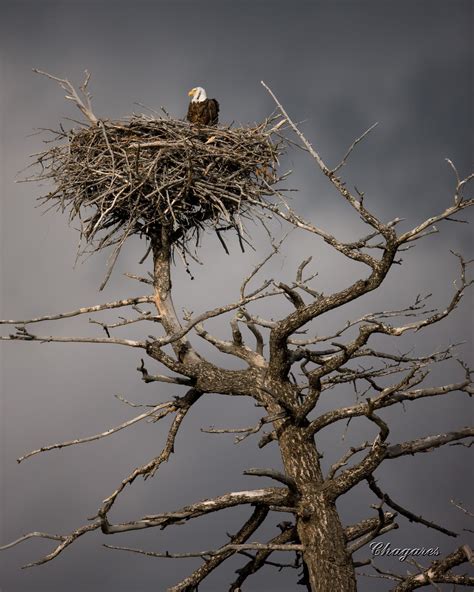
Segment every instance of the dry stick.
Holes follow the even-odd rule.
[[[73,543],[76,539],[89,532],[99,529],[101,525],[100,521],[96,521],[89,524],[85,525],[72,532],[72,533],[61,538],[62,542],[49,554],[37,561],[29,563],[21,567],[27,568],[44,564],[52,560],[56,557],[66,548]],[[47,534],[45,538],[55,538]],[[26,535],[22,540],[29,537],[31,535]],[[37,532],[35,536],[39,536]]]
[[[146,342],[115,338],[106,338],[76,337],[39,336],[29,333],[24,327],[17,327],[17,333],[6,336],[0,336],[0,340],[5,341],[27,341],[45,343],[57,342],[60,343],[86,343],[113,344],[122,345],[137,348],[146,348]]]
[[[359,137],[353,142],[341,161],[336,167],[332,169],[331,173],[335,173],[346,164],[348,158],[355,147],[359,143],[378,125],[378,121],[371,126]]]
[[[431,325],[440,321],[447,317],[458,305],[462,298],[466,289],[472,285],[474,280],[467,281],[466,276],[466,270],[467,266],[471,261],[466,262],[461,255],[457,253],[453,253],[459,260],[461,271],[460,278],[461,280],[459,288],[457,288],[451,300],[445,309],[437,312],[428,318],[404,326],[394,327],[381,322],[373,321],[377,324],[379,333],[396,336],[399,336],[408,331],[413,331],[417,332],[427,326]]]
[[[429,521],[420,516],[418,516],[393,501],[389,495],[385,493],[377,486],[376,481],[372,474],[367,477],[367,481],[370,488],[376,496],[394,510],[407,518],[411,522],[416,522],[439,531],[449,536],[456,537],[459,535],[455,532],[447,529],[438,525],[431,521]]]
[[[394,592],[409,592],[415,589],[436,583],[451,583],[466,586],[474,586],[474,577],[463,575],[452,574],[449,570],[457,566],[467,562],[472,562],[472,551],[468,545],[463,545],[450,554],[443,558],[432,562],[428,568],[422,569],[421,573],[403,578],[401,582],[391,591]]]
[[[174,403],[170,401],[168,402],[157,405],[150,410],[131,419],[119,425],[104,432],[88,437],[67,441],[46,446],[32,451],[18,458],[16,462],[20,463],[24,460],[37,454],[54,449],[59,449],[78,444],[85,443],[101,439],[124,429],[148,417],[156,414],[159,410],[167,407],[167,409],[159,414],[155,419],[160,419],[164,417],[169,413],[175,410]]]
[[[287,488],[267,488],[265,489],[231,493],[212,500],[208,500],[183,508],[181,511],[143,518],[142,520],[124,524],[110,525],[102,519],[96,520],[90,524],[82,526],[67,535],[56,535],[47,533],[35,532],[30,533],[3,547],[0,550],[12,547],[32,537],[37,537],[62,541],[50,554],[37,561],[26,565],[25,568],[49,562],[56,557],[79,537],[88,532],[102,528],[103,532],[109,534],[158,526],[164,527],[169,524],[181,524],[183,520],[196,517],[228,507],[244,504],[263,504],[268,507],[272,502],[283,504],[289,501]]]
[[[104,522],[102,527],[106,526],[107,513],[109,512],[117,497],[127,485],[131,484],[137,477],[141,475],[145,478],[152,477],[163,463],[168,461],[169,457],[174,451],[175,440],[181,424],[190,408],[198,399],[202,393],[194,389],[190,389],[186,395],[179,400],[179,407],[168,433],[166,443],[160,455],[156,457],[146,464],[136,468],[128,477],[124,479],[118,488],[107,498],[103,502],[103,504],[99,510],[98,514]],[[178,401],[174,405],[178,407]]]
[[[350,526],[346,527],[344,531],[347,543],[353,541],[374,531],[377,527],[381,519],[380,513],[377,517],[368,518]],[[383,519],[385,524],[389,524],[393,522],[397,516],[397,514],[392,512],[384,512]]]
[[[393,529],[398,529],[398,524],[392,522],[387,524],[385,516],[387,515],[382,511],[383,504],[383,500],[379,505],[374,507],[378,513],[378,520],[376,525],[373,530],[370,531],[360,538],[359,540],[348,547],[348,553],[352,555],[353,554],[381,534],[383,534]]]
[[[429,218],[416,227],[406,232],[398,237],[397,241],[399,245],[413,241],[433,233],[436,229],[430,232],[425,232],[427,228],[428,228],[437,222],[448,219],[454,214],[473,205],[474,205],[474,199],[462,201],[455,201],[455,204],[447,208],[439,214]]]
[[[129,237],[129,233],[133,223],[130,222],[127,228],[124,232],[120,240],[112,253],[109,258],[107,264],[108,264],[108,268],[106,273],[104,279],[99,287],[99,291],[103,290],[108,282],[114,268],[122,247],[125,241]]]
[[[460,301],[465,290],[470,285],[465,276],[466,263],[460,256],[461,272],[461,285],[456,291],[446,309],[437,313],[426,319],[400,327],[392,327],[381,322],[374,322],[372,329],[364,325],[360,330],[359,337],[348,346],[345,346],[344,354],[338,354],[329,359],[317,372],[325,374],[328,368],[335,369],[348,357],[347,352],[351,349],[351,355],[358,349],[357,344],[364,345],[364,334],[368,337],[373,332],[398,336],[409,330],[418,330],[424,327],[438,322],[450,314]],[[342,408],[322,415],[312,422],[308,428],[308,432],[312,434],[329,424],[340,419],[357,415],[363,415],[364,407],[359,405],[351,408]],[[470,373],[466,368],[466,379],[463,383],[456,385],[449,385],[435,389],[424,389],[418,396],[427,396],[441,394],[455,390],[465,390],[470,388],[472,384]],[[396,403],[408,397],[404,394],[401,399],[383,394],[381,398],[371,400],[375,409]],[[417,398],[417,393],[413,393],[408,398]],[[399,383],[398,388],[402,387],[403,383]],[[387,394],[392,395],[392,391]]]
[[[340,336],[349,329],[363,322],[376,322],[382,318],[388,318],[394,316],[415,316],[413,311],[423,308],[419,296],[414,304],[401,309],[381,311],[364,315],[352,321],[347,321],[344,327],[330,335],[325,335],[305,340],[292,340],[292,343],[296,345],[310,345],[322,342],[334,340]],[[429,313],[435,312],[435,308],[424,312]],[[423,298],[425,301],[430,295]]]
[[[408,353],[402,354],[394,354],[368,348],[362,349],[355,353],[355,357],[363,357],[368,356],[392,360],[400,364],[403,363],[434,363],[447,360],[453,358],[451,350],[462,344],[458,343],[456,344],[452,344],[445,348],[446,349],[436,351],[431,354],[417,357],[409,356]]]
[[[248,549],[250,550],[261,551],[259,550],[266,551],[304,551],[304,545],[293,545],[289,544],[285,545],[275,545],[263,543],[250,543],[246,545],[230,545],[237,551],[244,551]]]
[[[370,446],[370,442],[366,442],[358,447],[351,447],[347,453],[337,462],[332,465],[328,471],[326,479],[329,480],[333,478],[338,470],[344,466],[346,466],[350,458],[354,455],[363,450],[364,450]]]
[[[359,575],[372,578],[392,580],[393,581],[399,582],[403,580],[403,577],[397,574],[385,571],[377,567],[371,559],[369,565],[380,575],[369,574],[362,572]]]
[[[245,505],[262,505],[269,507],[274,505],[283,506],[292,503],[292,496],[289,492],[287,487],[271,487],[262,489],[232,492],[210,499],[203,500],[184,507],[176,511],[145,516],[137,520],[125,523],[113,524],[105,524],[107,534],[131,531],[157,527],[161,529],[171,525],[179,525],[191,519],[199,517],[233,507]]]
[[[266,564],[268,564],[267,559],[273,552],[271,549],[259,550],[256,555],[245,565],[237,570],[238,576],[236,580],[231,585],[228,592],[236,592],[241,589],[242,585],[249,576],[254,574]],[[297,539],[298,538],[296,529],[297,528],[290,524],[278,535],[270,540],[267,544],[270,545],[287,544]]]
[[[373,414],[373,406],[368,398],[368,409],[365,416],[379,426],[379,435],[374,442],[371,452],[357,465],[348,469],[328,483],[331,488],[331,495],[337,498],[363,480],[368,478],[383,461],[399,457],[399,456],[429,451],[434,448],[442,446],[452,441],[474,436],[474,428],[465,428],[456,432],[421,438],[410,442],[406,442],[387,447],[384,443],[388,434],[388,427],[383,420]]]
[[[87,86],[90,79],[90,74],[85,70],[85,79],[80,88],[85,98],[85,104],[81,99],[72,84],[66,79],[62,79],[40,70],[34,68],[33,72],[43,75],[57,82],[68,94],[65,98],[73,101],[92,125],[96,125],[99,120],[92,111],[91,106],[91,97],[87,90]]]
[[[347,383],[354,383],[358,380],[365,380],[369,385],[368,390],[372,389],[378,392],[388,392],[375,382],[375,378],[399,374],[407,371],[407,368],[401,366],[398,364],[386,364],[384,367],[377,370],[367,369],[354,370],[350,368],[337,368],[337,375],[331,376],[321,382],[323,391],[331,389],[337,385]],[[416,385],[428,375],[428,371],[420,374],[419,380],[417,378]]]
[[[64,541],[66,537],[63,535],[57,535],[35,531],[22,536],[8,544],[0,546],[0,550],[5,550],[13,547],[22,542],[31,538],[36,538],[34,537],[49,539],[53,540]]]
[[[144,296],[115,301],[93,306],[80,308],[76,310],[52,315],[46,315],[25,320],[0,320],[0,324],[6,324],[23,325],[46,321],[57,320],[100,311],[105,310],[129,306],[146,303],[152,303],[154,302],[152,294],[149,296]]]
[[[207,561],[193,573],[171,589],[175,592],[183,592],[187,590],[186,586],[196,585],[203,580],[206,576],[226,559],[236,552],[241,553],[246,550],[257,550],[258,552],[255,558],[243,568],[237,571],[242,575],[250,575],[260,568],[272,552],[281,550],[298,552],[302,549],[301,545],[288,545],[296,536],[296,530],[290,524],[282,533],[265,544],[254,543],[250,544],[243,544],[244,540],[258,527],[268,513],[264,506],[257,505],[254,515],[240,530],[238,534],[231,537],[231,543],[220,548],[205,551],[185,553],[155,552],[119,546],[109,545],[103,545],[111,549],[122,550],[141,554],[152,557],[177,559],[193,557],[203,557]],[[379,518],[373,518],[356,525],[346,528],[346,536],[349,541],[359,537],[375,528]],[[390,513],[385,513],[385,522],[388,526],[396,515]],[[190,515],[186,514],[185,519],[189,519]]]
[[[474,518],[474,513],[464,508],[461,502],[456,502],[455,500],[451,499],[450,502],[465,514],[469,517]]]
[[[324,241],[345,256],[351,259],[365,264],[373,269],[377,266],[377,260],[358,249],[352,247],[352,245],[348,245],[339,240],[333,235],[321,228],[305,220],[298,215],[285,204],[287,210],[286,214],[278,205],[266,202],[262,203],[250,201],[255,205],[259,205],[262,208],[268,210],[292,225],[299,228],[321,237]]]
[[[264,346],[264,342],[262,333],[258,329],[256,325],[252,322],[252,318],[244,308],[240,308],[238,314],[238,320],[245,322],[245,323],[250,331],[254,336],[256,341],[256,345],[255,350],[257,354],[263,356]]]
[[[352,554],[359,550],[376,538],[381,535],[391,531],[391,530],[398,529],[400,526],[396,523],[391,523],[384,526],[381,522],[374,530],[363,537],[358,541],[354,544],[348,547],[348,553]]]
[[[347,321],[345,326],[331,335],[326,335],[305,339],[289,339],[287,342],[297,346],[312,345],[319,343],[336,339],[349,329],[363,322],[377,322],[378,319],[391,317],[392,316],[415,316],[412,311],[420,309],[421,307],[418,300],[415,304],[405,308],[397,310],[380,311],[375,313],[370,313],[352,321]],[[266,321],[256,318],[254,322],[265,327],[272,328],[276,326],[275,322]],[[423,311],[426,313],[431,313],[436,311],[434,310]],[[354,357],[359,354],[353,353]],[[316,295],[322,297],[321,293]]]
[[[377,218],[365,209],[362,198],[358,200],[348,191],[345,185],[324,162],[321,157],[291,119],[286,111],[270,88],[261,80],[261,83],[271,95],[282,114],[286,119],[293,130],[301,140],[310,154],[315,160],[323,173],[331,182],[341,195],[361,216],[364,221],[373,227],[388,240],[393,240],[395,236],[393,229],[386,224],[381,223]]]
[[[235,439],[236,444],[242,441],[249,436],[258,432],[265,424],[273,422],[286,416],[286,412],[282,412],[274,415],[262,417],[255,426],[246,427],[242,428],[216,428],[212,427],[206,428],[201,428],[201,431],[205,433],[214,433],[218,434],[231,433],[241,433],[245,435],[241,436],[237,436]]]
[[[281,294],[283,290],[276,290],[260,294],[254,292],[245,298],[234,303],[205,312],[191,320],[182,328],[170,335],[155,340],[154,345],[160,347],[178,340],[183,337],[200,322],[223,314],[239,308],[251,302],[264,298]],[[124,345],[146,348],[146,343],[137,341],[114,338],[59,337],[49,336],[37,336],[29,333],[23,328],[18,328],[18,335],[0,336],[0,340],[23,340],[45,342],[68,342],[91,343],[107,343]],[[54,315],[55,319],[106,309],[107,305],[99,305],[100,307],[91,307],[70,313],[64,313],[64,315]],[[48,317],[42,317],[26,321],[20,321],[20,323],[38,322],[42,320],[55,320]],[[133,303],[152,302],[153,297],[143,297],[147,300],[139,299],[130,299]],[[13,321],[4,321],[5,324],[13,323]],[[120,304],[116,306],[125,306],[128,304]]]
[[[472,441],[468,443],[461,442],[457,442],[449,445],[452,446],[460,446],[464,447],[469,448],[474,445],[474,440],[470,440]],[[474,389],[473,387],[471,395],[472,394],[474,393]]]
[[[133,408],[135,408],[146,407],[151,408],[156,406],[156,404],[144,403],[139,403],[130,401],[121,395],[119,394],[115,394],[114,397],[121,402]]]
[[[184,508],[175,512],[146,517],[139,521],[121,525],[110,525],[110,532],[122,532],[156,526],[163,526],[174,523],[179,524],[186,520],[212,512],[242,504],[257,504],[257,507],[270,507],[272,501],[281,504],[288,500],[288,492],[286,488],[267,488],[259,490],[235,492],[210,500],[205,500]],[[0,550],[8,549],[24,541],[35,537],[61,541],[63,543],[57,547],[53,553],[41,560],[24,567],[45,563],[54,558],[78,537],[101,526],[101,522],[97,521],[89,525],[84,526],[67,535],[58,535],[40,532],[31,532],[6,545],[2,546]],[[371,527],[374,519],[370,519],[346,528],[347,539],[351,540],[363,534]],[[387,515],[387,520],[393,515]]]
[[[387,459],[393,459],[405,455],[411,455],[422,452],[428,452],[438,447],[442,446],[451,442],[470,437],[474,437],[474,427],[466,427],[462,429],[452,432],[432,436],[428,436],[416,439],[412,441],[408,441],[389,446],[387,449]]]
[[[458,182],[456,187],[455,204],[440,214],[427,220],[417,227],[397,238],[392,228],[388,224],[383,224],[365,209],[363,205],[363,194],[359,201],[349,192],[345,186],[324,163],[321,158],[290,118],[271,90],[266,84],[262,82],[263,86],[267,89],[291,127],[300,138],[323,172],[330,180],[339,192],[361,215],[366,222],[371,225],[387,239],[392,242],[396,240],[397,248],[404,243],[426,236],[425,230],[437,221],[450,218],[455,213],[474,204],[474,199],[463,201],[461,191],[464,185],[472,179],[474,174],[459,182],[459,176],[456,171]],[[345,255],[373,266],[374,260],[365,256],[359,251],[350,250],[349,245],[344,245],[320,229],[315,228],[300,219],[290,210],[290,214],[286,215],[272,205],[263,204],[278,215],[296,225],[319,235]]]
[[[141,365],[137,369],[142,375],[142,380],[146,383],[156,382],[160,382],[190,386],[192,385],[192,381],[190,379],[179,377],[173,377],[165,375],[158,374],[150,375],[144,365],[144,361],[142,357],[141,361]]]
[[[262,356],[242,343],[238,344],[234,338],[233,342],[222,340],[212,335],[206,330],[202,324],[197,324],[194,328],[197,334],[221,352],[238,357],[242,359],[252,366],[258,367],[262,367],[265,365],[265,361]],[[242,337],[236,327],[236,323],[234,323],[234,335],[240,334],[240,341]]]
[[[296,482],[292,478],[273,469],[261,468],[252,468],[244,471],[243,474],[249,476],[253,476],[266,477],[277,480],[287,486],[293,493],[297,493],[297,487]]]
[[[326,170],[329,172],[329,170],[326,166],[317,152],[313,148],[306,139],[301,133],[296,126],[289,117],[286,111],[276,97],[270,88],[266,85],[264,81],[260,82],[273,98],[276,104],[288,123],[303,142],[303,143],[323,171]]]
[[[179,583],[172,587],[170,592],[184,592],[192,586],[196,586],[206,578],[208,574],[218,567],[224,561],[229,557],[234,554],[234,550],[229,552],[216,555],[210,558],[190,575]],[[231,544],[244,544],[248,539],[264,521],[268,514],[268,509],[264,506],[257,505],[252,515],[236,534],[232,536],[230,540]]]
[[[241,285],[240,290],[240,296],[241,300],[245,300],[245,292],[247,287],[250,282],[258,273],[265,265],[268,261],[278,253],[279,249],[283,243],[286,239],[289,233],[287,233],[281,240],[276,243],[272,244],[272,251],[261,261],[256,265],[249,275],[245,278]]]
[[[140,282],[145,283],[149,285],[153,285],[153,281],[149,278],[142,277],[135,274],[129,273],[127,272],[123,274],[123,275],[131,279],[134,279]]]
[[[425,397],[444,395],[456,391],[463,391],[469,393],[468,389],[471,384],[471,380],[465,380],[458,383],[454,383],[437,387],[410,390],[397,393],[388,399],[385,398],[380,401],[376,398],[372,399],[374,409],[385,408],[406,401],[413,401]],[[308,428],[308,433],[313,434],[331,424],[344,419],[366,415],[368,408],[367,403],[360,403],[354,406],[344,407],[331,411],[325,413],[313,421]]]
[[[334,342],[331,344],[339,348],[336,353],[325,359],[323,365],[308,373],[313,382],[319,381],[324,377],[337,370],[351,359],[352,355],[365,345],[366,345],[372,334],[377,333],[377,327],[372,325],[362,325],[359,329],[358,334],[354,340],[346,344],[341,344]],[[309,401],[303,405],[303,409],[307,407],[306,413],[312,409]]]
[[[166,552],[160,553],[131,548],[108,545],[103,545],[109,549],[122,550],[159,558],[166,558],[177,559],[195,557],[211,557],[229,552],[239,552],[247,550],[282,551],[282,552],[295,551],[303,551],[304,547],[300,544],[280,544],[249,543],[245,544],[228,544],[218,549],[204,551],[191,553],[172,553]],[[180,590],[176,586],[171,589]]]
[[[123,317],[119,317],[121,320],[114,323],[108,323],[100,321],[93,319],[89,319],[89,323],[98,325],[102,327],[108,337],[111,337],[110,333],[110,329],[118,328],[144,321],[156,322],[160,321],[161,317],[157,316],[152,316],[151,313],[148,313],[132,319],[127,319]]]
[[[367,402],[368,408],[366,415],[367,419],[376,424],[379,429],[379,433],[374,440],[370,450],[364,458],[358,463],[343,472],[338,476],[325,483],[325,487],[330,488],[330,498],[335,501],[339,497],[351,489],[375,471],[385,458],[386,450],[386,440],[389,434],[389,430],[388,426],[381,418],[374,414],[373,406],[368,398]]]
[[[253,292],[249,295],[239,301],[210,310],[195,317],[188,321],[186,325],[179,330],[165,337],[158,338],[154,342],[155,346],[160,347],[175,342],[183,337],[192,330],[195,326],[204,321],[224,314],[240,308],[251,302],[273,296],[281,295],[283,291],[281,290],[275,290],[262,293],[258,293],[267,286],[265,284]]]

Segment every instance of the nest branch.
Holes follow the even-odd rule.
[[[89,122],[93,125],[98,124],[98,119],[92,111],[91,100],[91,96],[87,88],[90,78],[90,74],[86,69],[84,73],[85,76],[84,81],[80,87],[80,91],[83,96],[83,100],[74,87],[68,80],[57,77],[38,69],[33,69],[34,72],[44,76],[57,82],[68,94],[65,95],[65,98],[74,102]]]

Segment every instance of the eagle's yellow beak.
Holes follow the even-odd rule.
[[[192,89],[188,92],[188,96],[194,96],[194,95],[196,91],[196,89],[194,88]]]

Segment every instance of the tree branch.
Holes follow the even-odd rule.
[[[387,424],[379,417],[373,413],[373,408],[369,400],[366,417],[377,425],[379,429],[379,433],[375,439],[368,454],[357,464],[344,471],[337,477],[335,477],[331,480],[326,482],[330,492],[331,499],[335,499],[352,488],[369,475],[381,464],[385,457],[387,448],[385,442],[389,434],[389,430]]]
[[[397,444],[387,447],[386,459],[393,459],[405,455],[411,455],[422,452],[427,452],[451,442],[462,439],[474,436],[474,427],[466,427],[460,430],[443,434],[423,437],[418,439]]]
[[[278,481],[286,485],[293,493],[297,493],[297,487],[295,482],[292,478],[277,471],[272,469],[258,468],[252,468],[244,471],[243,474],[249,476],[254,476],[267,477]]]
[[[57,82],[68,94],[66,94],[65,98],[73,101],[86,118],[92,125],[96,125],[99,120],[92,111],[91,104],[91,96],[87,89],[88,84],[90,79],[90,75],[86,69],[85,72],[85,77],[84,81],[80,87],[80,89],[85,99],[81,99],[79,95],[71,83],[66,79],[59,78],[50,74],[34,68],[33,72],[43,75]]]
[[[406,401],[413,401],[421,398],[444,395],[453,392],[460,391],[469,392],[466,390],[472,382],[467,379],[461,382],[437,387],[433,387],[403,391],[391,394],[389,399],[382,393],[382,397],[374,397],[371,401],[374,410],[391,406]],[[351,406],[343,407],[327,412],[315,419],[307,428],[308,434],[312,435],[327,426],[341,420],[366,415],[368,410],[368,403],[361,403]]]
[[[148,417],[153,416],[155,421],[156,421],[164,417],[171,412],[177,410],[173,402],[169,401],[169,402],[162,403],[143,413],[119,425],[99,434],[83,438],[71,440],[42,447],[32,451],[18,458],[16,462],[20,463],[24,460],[42,452],[58,449],[78,444],[85,443],[101,439],[131,426]],[[156,415],[159,410],[164,410],[157,415]]]
[[[297,540],[297,534],[296,527],[289,523],[280,525],[282,532],[271,539],[267,544],[267,548],[258,551],[256,555],[245,565],[237,570],[238,576],[229,588],[229,592],[238,592],[247,578],[255,573],[265,565],[269,556],[271,555],[273,551],[271,547],[275,546],[284,545],[296,540]]]
[[[334,168],[330,171],[334,174],[335,173],[346,164],[348,158],[353,150],[357,144],[363,140],[378,124],[378,121],[371,126],[359,137],[352,143],[348,150],[339,164]]]
[[[379,525],[381,519],[380,514],[378,516],[363,520],[355,524],[345,528],[345,537],[347,542],[353,541],[374,531]],[[384,515],[383,520],[385,524],[389,524],[393,522],[397,516],[397,513],[385,512]]]
[[[160,455],[151,460],[149,463],[135,469],[120,485],[109,497],[104,500],[103,505],[99,510],[98,515],[102,521],[102,528],[105,533],[109,534],[107,519],[107,515],[116,499],[126,486],[132,483],[140,475],[145,478],[152,477],[163,463],[168,461],[169,457],[174,451],[174,446],[176,437],[181,424],[190,408],[201,396],[201,392],[191,388],[186,395],[174,403],[178,410],[170,428],[165,445]]]
[[[271,423],[279,419],[283,419],[286,415],[286,412],[283,412],[269,416],[262,417],[259,421],[255,426],[246,427],[242,428],[215,428],[212,426],[208,428],[201,428],[201,431],[205,433],[213,433],[217,434],[232,433],[242,433],[242,436],[236,436],[234,441],[236,444],[242,441],[249,436],[256,433],[266,424]]]
[[[458,537],[457,533],[440,526],[433,522],[425,519],[421,516],[416,515],[392,500],[388,494],[382,492],[382,490],[377,486],[376,481],[373,475],[367,475],[367,481],[369,486],[372,491],[378,498],[395,511],[404,516],[411,522],[417,522],[429,528],[432,528],[452,537]]]
[[[145,552],[140,550],[106,545],[107,548],[126,550],[143,554],[155,557],[169,557],[174,558],[200,556],[206,559],[205,563],[198,568],[193,573],[171,588],[169,592],[186,592],[196,588],[208,575],[228,558],[235,553],[233,546],[244,544],[247,540],[257,529],[264,521],[268,514],[268,508],[258,505],[249,519],[242,527],[236,535],[232,536],[230,544],[224,546],[217,550],[213,550],[206,552],[182,554],[159,553]]]
[[[184,507],[176,511],[145,516],[138,520],[125,523],[107,525],[106,534],[110,534],[156,527],[162,529],[174,524],[179,525],[191,519],[232,507],[249,504],[288,506],[292,505],[292,497],[287,487],[274,487],[247,491],[231,492],[215,498],[203,500]]]
[[[92,306],[80,308],[75,310],[57,314],[38,317],[25,320],[0,320],[0,325],[5,324],[24,325],[46,321],[57,320],[74,317],[79,315],[86,314],[123,307],[147,303],[154,303],[153,296],[150,295],[120,300]]]
[[[96,530],[100,527],[100,521],[96,521],[86,525],[82,526],[68,535],[57,537],[56,536],[42,533],[31,533],[12,543],[15,544],[33,536],[37,536],[50,539],[58,540],[62,541],[52,552],[41,559],[37,561],[29,563],[23,566],[23,568],[27,568],[41,565],[50,561],[56,557],[66,548],[83,535],[89,532]],[[6,548],[12,545],[9,545],[4,548]]]
[[[460,576],[450,573],[451,569],[466,562],[472,562],[472,552],[467,545],[463,545],[454,552],[439,560],[432,562],[430,566],[422,571],[420,574],[410,576],[405,579],[392,590],[392,592],[409,592],[416,589],[436,583],[452,583],[462,585],[470,586],[474,585],[474,577]]]
[[[24,327],[16,327],[18,333],[5,336],[0,336],[0,341],[25,341],[45,343],[50,343],[54,342],[59,343],[85,343],[108,344],[114,344],[137,348],[146,348],[146,342],[109,337],[105,338],[83,337],[73,336],[69,337],[63,336],[39,336],[32,334]]]

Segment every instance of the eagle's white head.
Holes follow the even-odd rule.
[[[206,100],[207,99],[207,95],[205,89],[201,87],[193,87],[188,93],[188,95],[192,97],[191,103],[192,102],[201,102]]]

